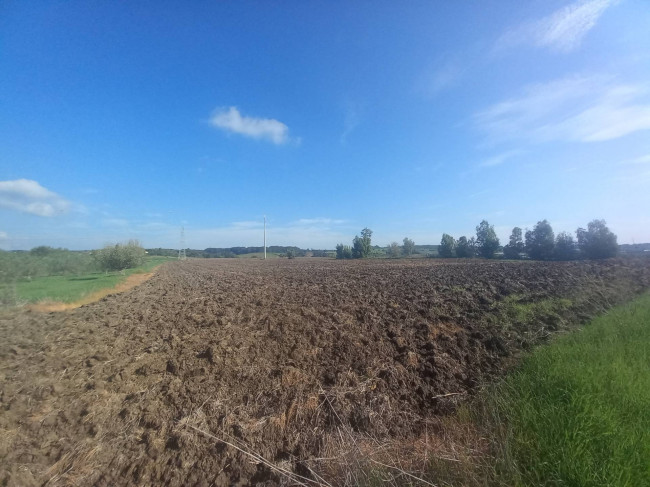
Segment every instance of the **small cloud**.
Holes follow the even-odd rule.
[[[485,189],[477,192],[471,193],[468,196],[468,198],[473,199],[480,198],[489,194],[493,191],[489,189]]]
[[[67,212],[71,204],[59,195],[45,188],[35,181],[24,179],[18,179],[20,180],[0,181],[0,208],[8,209],[36,215],[44,217],[52,217]]]
[[[646,164],[650,164],[650,154],[643,156],[632,159],[627,160],[622,162],[621,164],[637,165]]]
[[[361,118],[358,110],[354,108],[347,108],[344,121],[344,130],[340,138],[340,142],[343,144],[346,142],[347,138],[356,128],[361,122]]]
[[[289,128],[283,123],[274,119],[252,117],[242,115],[237,107],[230,107],[216,110],[210,119],[210,124],[219,129],[257,139],[265,139],[279,145],[289,142]]]
[[[504,163],[508,160],[519,155],[523,154],[523,151],[517,150],[511,150],[513,151],[508,151],[497,155],[487,159],[481,162],[478,166],[481,167],[492,167],[500,165]]]
[[[615,4],[618,0],[582,0],[573,3],[556,11],[550,15],[540,20],[526,23],[507,32],[498,40],[495,48],[496,52],[521,45],[533,45],[537,47],[549,48],[559,52],[570,52],[579,47],[584,37],[595,25],[606,9]]]
[[[0,240],[8,240],[8,236],[7,232],[1,231],[0,232]]]
[[[424,83],[424,91],[431,96],[437,95],[441,92],[449,88],[456,83],[462,76],[465,69],[456,61],[448,62],[436,68],[434,72],[426,77]]]

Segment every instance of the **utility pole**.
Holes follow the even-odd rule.
[[[180,242],[180,246],[178,254],[178,259],[181,260],[185,260],[186,258],[185,240],[184,227],[182,227],[181,231]]]
[[[264,258],[266,261],[266,216],[264,216]]]

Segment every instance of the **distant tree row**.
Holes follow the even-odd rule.
[[[239,256],[254,253],[263,253],[265,247],[231,247],[229,248],[207,248],[203,250],[190,249],[186,249],[186,253],[187,257],[200,258],[235,258]],[[307,255],[307,250],[301,249],[295,246],[267,246],[267,252],[277,254],[288,257],[290,254],[294,257],[303,257]],[[176,257],[178,254],[178,249],[150,248],[147,251],[149,255],[156,256]]]
[[[550,224],[546,219],[538,222],[532,230],[528,230],[524,233],[520,227],[514,227],[507,245],[503,246],[503,256],[507,259],[520,259],[526,257],[535,260],[572,260],[581,258],[596,259],[602,259],[615,256],[618,250],[617,237],[607,228],[605,220],[594,220],[588,224],[587,229],[581,228],[576,229],[576,240],[569,232],[561,232],[556,237]],[[476,237],[468,238],[464,236],[460,237],[457,242],[450,234],[443,234],[438,251],[438,256],[447,258],[455,256],[461,258],[479,256],[490,259],[494,258],[501,244],[492,226],[484,219],[476,228]]]

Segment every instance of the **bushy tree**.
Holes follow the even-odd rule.
[[[542,220],[536,224],[532,231],[527,231],[525,236],[526,238],[526,250],[530,258],[536,260],[551,260],[554,256],[555,238],[554,233],[550,224],[547,220]]]
[[[41,257],[49,255],[58,251],[54,248],[49,246],[39,246],[31,249],[30,252],[31,255]],[[60,251],[64,249],[58,249]]]
[[[522,229],[519,227],[514,227],[513,229],[507,245],[503,247],[504,257],[507,259],[519,259],[522,252],[524,252],[524,245],[522,237]]]
[[[144,263],[145,255],[145,251],[137,240],[131,240],[125,244],[109,245],[100,250],[94,251],[93,256],[101,269],[107,271],[120,271],[125,269],[137,267]]]
[[[456,243],[456,256],[460,258],[470,258],[476,256],[476,248],[475,241],[474,237],[468,240],[466,236],[461,236]]]
[[[577,231],[578,246],[585,257],[591,259],[602,259],[612,257],[616,255],[618,251],[617,236],[608,229],[605,220],[593,220],[588,225],[587,230],[580,228]]]
[[[440,257],[449,258],[453,257],[453,254],[456,247],[456,243],[454,238],[451,235],[444,233],[441,240],[440,244],[438,248],[438,253]]]
[[[407,237],[403,239],[403,245],[402,250],[404,255],[408,257],[408,256],[412,255],[415,251],[415,242]]]
[[[557,260],[572,260],[576,258],[577,254],[577,250],[576,243],[572,235],[567,232],[560,232],[556,237],[554,255]]]
[[[391,242],[387,248],[387,253],[390,258],[399,258],[401,254],[401,250],[400,246],[398,242]]]
[[[341,243],[336,246],[336,259],[351,259],[352,257],[352,250],[350,246],[347,246]]]
[[[493,226],[489,224],[485,219],[476,228],[476,243],[479,254],[483,257],[488,259],[493,258],[496,251],[499,247],[500,243]]]
[[[371,243],[371,237],[373,232],[368,228],[364,228],[361,232],[361,237],[355,236],[353,243],[352,250],[352,254],[354,258],[364,258],[368,257],[370,253],[372,248]]]

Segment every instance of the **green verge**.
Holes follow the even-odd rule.
[[[635,301],[613,309],[578,331],[559,338],[550,345],[538,349],[529,355],[517,370],[500,383],[492,387],[473,404],[469,406],[469,415],[487,437],[491,438],[496,461],[488,468],[486,483],[496,485],[650,486],[650,295],[645,295]]]
[[[55,276],[39,277],[28,280],[21,280],[15,283],[15,291],[18,302],[37,302],[47,300],[67,303],[76,301],[91,293],[104,289],[114,287],[133,274],[150,272],[154,268],[163,263],[175,259],[171,258],[154,256],[156,257],[147,257],[145,263],[139,267],[118,272],[97,272],[71,276]]]

